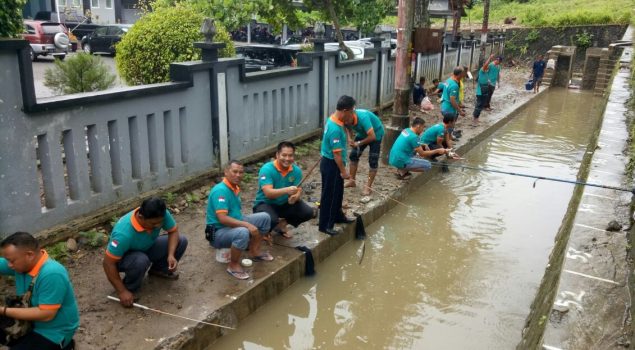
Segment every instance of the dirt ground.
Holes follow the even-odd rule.
[[[247,270],[254,277],[247,282],[234,279],[224,271],[225,266],[215,261],[215,252],[204,239],[205,212],[208,192],[214,184],[210,183],[188,193],[165,195],[171,209],[179,226],[179,231],[189,239],[188,249],[179,266],[180,279],[176,281],[167,281],[147,276],[141,291],[138,295],[140,304],[197,319],[203,319],[220,307],[235,299],[237,294],[257,284],[290,259],[296,258],[301,252],[277,244],[268,248],[277,259],[272,263],[257,263]],[[163,341],[194,325],[194,323],[138,309],[127,309],[112,301],[106,299],[106,295],[115,295],[114,290],[106,279],[101,265],[105,246],[90,249],[83,240],[79,240],[79,250],[71,254],[66,263],[72,279],[80,308],[81,324],[75,338],[82,350],[93,349],[151,349]],[[496,91],[492,102],[493,112],[484,112],[481,117],[482,123],[477,127],[471,127],[471,115],[474,104],[473,82],[466,83],[466,94],[467,118],[459,119],[458,128],[463,130],[463,137],[458,144],[462,144],[498,121],[521,103],[534,96],[532,92],[525,92],[524,84],[529,74],[528,70],[503,68],[502,73],[502,85]],[[345,202],[349,213],[362,212],[379,201],[383,201],[403,183],[396,178],[394,169],[381,164],[369,202],[362,202],[361,187],[345,189]],[[251,213],[251,204],[257,189],[258,164],[248,164],[242,190],[243,213]],[[313,140],[299,146],[295,160],[306,173],[318,160],[320,140]],[[315,219],[296,228],[296,236],[288,241],[276,236],[276,242],[291,246],[300,244],[311,245],[307,240],[323,234],[317,232],[317,223]],[[312,203],[319,201],[320,189],[320,173],[316,168],[307,181],[305,188],[305,200]],[[440,120],[439,104],[435,104],[435,110],[427,113],[419,112],[415,105],[411,106],[411,116],[422,116],[429,127]],[[365,180],[368,169],[366,152],[360,162],[358,181]],[[96,227],[96,231],[109,232],[110,224],[106,223],[101,227]],[[384,113],[385,124],[389,123],[388,113]],[[225,320],[226,324],[235,324],[237,320]]]

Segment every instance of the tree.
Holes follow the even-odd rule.
[[[116,76],[110,72],[108,68],[100,57],[95,56],[81,52],[64,61],[55,60],[55,67],[47,69],[45,73],[45,80],[44,85],[59,93],[68,94],[104,90],[113,86]]]
[[[392,0],[357,0],[353,2],[352,10],[351,23],[353,24],[364,33],[372,33],[376,25],[377,25],[390,13],[394,10],[395,2]]]
[[[485,45],[487,41],[487,37],[488,27],[489,16],[490,0],[483,0],[484,7],[483,12],[483,17],[481,33],[481,44],[479,56],[479,65],[483,64],[485,60]]]
[[[200,29],[204,16],[188,6],[181,5],[175,7],[159,8],[145,15],[131,27],[129,31],[116,46],[117,55],[115,58],[118,71],[123,79],[129,84],[133,85],[157,83],[169,81],[169,67],[171,63],[196,60],[200,59],[200,50],[194,47],[192,43],[203,39]],[[226,47],[219,52],[220,57],[231,57],[235,55],[235,48],[228,33],[221,24],[217,22],[216,26],[217,30],[214,41],[226,43]]]
[[[22,15],[22,9],[26,2],[26,0],[2,0],[0,3],[0,38],[10,38],[17,37],[23,32]]]

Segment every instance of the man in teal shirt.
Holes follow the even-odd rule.
[[[464,117],[465,113],[464,110],[460,108],[460,99],[459,94],[460,90],[459,81],[463,73],[463,67],[456,67],[453,71],[453,75],[446,80],[446,87],[443,92],[441,107],[441,112],[443,117],[449,116],[456,120],[457,120],[459,115]],[[449,131],[451,136],[453,129]]]
[[[352,97],[344,95],[339,98],[337,104],[335,113],[328,119],[324,128],[324,132],[321,147],[321,157],[320,166],[322,186],[319,215],[319,231],[331,235],[336,235],[340,232],[334,228],[334,223],[349,223],[355,220],[347,218],[342,210],[342,205],[344,190],[344,180],[349,178],[346,168],[347,134],[345,130],[345,125],[351,125],[353,120],[354,110],[356,103]]]
[[[435,151],[441,149],[446,149],[445,154],[448,154],[453,145],[449,130],[453,129],[455,120],[449,116],[444,116],[442,123],[435,124],[423,132],[420,139],[420,143],[425,149],[429,149],[431,151]],[[429,157],[433,159],[443,153],[436,153]]]
[[[476,104],[475,108],[473,112],[473,125],[478,125],[479,119],[481,112],[486,106],[489,94],[489,70],[490,62],[494,57],[493,53],[486,61],[483,66],[479,70],[477,79],[476,96]]]
[[[263,165],[259,172],[259,187],[254,204],[253,213],[266,212],[271,218],[270,231],[275,228],[286,238],[292,237],[286,228],[288,224],[296,227],[314,217],[314,209],[301,199],[302,188],[298,186],[302,179],[302,171],[295,163],[295,146],[292,142],[284,141],[278,144],[275,159]]]
[[[11,350],[68,350],[74,348],[73,337],[79,325],[79,314],[73,288],[66,270],[62,265],[50,258],[45,250],[41,250],[38,242],[31,234],[24,232],[16,232],[5,239],[0,243],[3,258],[0,258],[0,274],[14,276],[17,295],[22,298],[29,290],[31,294],[28,307],[23,308],[3,306],[0,311],[4,317],[32,322],[33,327],[27,334],[8,344]]]
[[[184,236],[179,234],[176,223],[169,211],[164,200],[157,197],[150,197],[143,201],[139,207],[120,218],[113,228],[103,261],[103,268],[109,281],[115,289],[123,306],[132,307],[134,295],[141,287],[146,271],[151,275],[172,280],[178,279],[177,266],[187,247],[188,241]],[[168,235],[159,235],[163,229]],[[125,274],[124,280],[120,276],[120,271]]]
[[[225,167],[223,180],[211,189],[208,199],[206,218],[206,237],[212,246],[217,249],[230,248],[230,259],[226,272],[232,276],[241,280],[249,279],[249,274],[242,269],[240,262],[242,251],[248,249],[252,259],[259,261],[271,261],[275,258],[268,252],[261,252],[260,248],[263,237],[269,235],[271,224],[271,218],[265,211],[249,215],[243,217],[241,210],[240,186],[244,173],[243,164],[233,159]]]
[[[403,130],[402,131],[392,146],[389,157],[389,164],[397,168],[397,175],[399,179],[405,179],[410,175],[410,171],[417,172],[422,172],[431,169],[431,163],[425,158],[448,153],[446,149],[442,148],[434,150],[429,150],[426,146],[422,147],[420,143],[419,137],[423,132],[425,124],[424,119],[417,117],[412,120],[411,127]],[[443,118],[453,118],[449,116]]]
[[[492,96],[495,90],[496,86],[500,87],[500,72],[501,68],[500,64],[501,64],[503,58],[499,56],[493,62],[489,64],[488,79],[489,77],[489,89],[486,103],[485,110],[490,111],[492,110],[490,103],[491,103]]]
[[[378,116],[368,110],[362,109],[355,109],[353,116],[352,129],[356,134],[353,141],[350,141],[351,148],[350,161],[350,179],[345,183],[345,187],[356,187],[356,177],[359,159],[368,145],[370,150],[368,159],[369,163],[369,173],[366,186],[362,191],[362,195],[368,196],[376,175],[378,167],[381,148],[381,143],[384,133],[384,128],[382,123]]]

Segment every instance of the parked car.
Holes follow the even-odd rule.
[[[114,55],[116,45],[128,31],[132,25],[126,24],[111,24],[109,25],[104,25],[97,28],[90,34],[86,36],[82,39],[82,49],[86,52],[91,54],[99,52],[100,53],[106,53]]]
[[[68,28],[70,34],[71,42],[77,44],[77,40],[73,40],[73,36],[80,39],[94,31],[99,25],[91,23],[91,18],[78,13],[65,13],[63,12],[59,13],[59,18],[57,12],[45,11],[40,11],[35,14],[34,20],[62,23]]]
[[[245,66],[246,72],[263,71],[270,70],[282,67],[289,67],[294,64],[297,53],[301,51],[300,49],[290,48],[283,46],[260,44],[253,44],[249,45],[236,45],[236,53],[238,57],[245,58]]]
[[[23,20],[24,32],[22,36],[25,40],[29,41],[31,48],[31,58],[34,62],[38,56],[44,56],[51,55],[56,58],[63,60],[69,51],[71,47],[70,39],[68,33],[68,29],[63,25],[57,22],[53,22],[30,20]]]

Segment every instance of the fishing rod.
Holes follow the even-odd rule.
[[[166,312],[156,309],[151,308],[137,303],[132,303],[133,306],[141,309],[151,311],[169,316],[180,318],[191,321],[208,325],[227,329],[234,330],[237,328],[217,324],[211,323],[204,321],[190,318]],[[114,301],[120,302],[120,298],[108,295],[107,298]]]
[[[440,167],[449,167],[481,171],[516,176],[536,179],[534,180],[533,187],[535,188],[537,181],[542,180],[573,184],[614,190],[628,192],[635,194],[635,188],[631,189],[621,187],[605,185],[575,180],[570,180],[552,177],[534,175],[494,169],[489,168],[455,164],[434,162],[430,162],[435,166]]]
[[[386,199],[392,200],[393,201],[407,208],[411,207],[410,206],[393,198],[390,196],[380,192],[379,191],[372,188],[373,187],[368,187],[368,186],[364,184],[365,188],[367,188],[371,191],[377,194],[378,194]],[[359,181],[355,181],[356,183]]]
[[[319,157],[315,164],[312,167],[305,175],[297,186],[298,187],[302,186],[302,185],[309,177],[315,169],[320,162],[321,161],[321,157]]]

